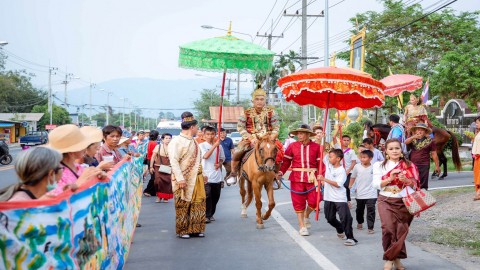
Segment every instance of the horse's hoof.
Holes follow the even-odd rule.
[[[439,180],[444,180],[444,178],[446,177],[442,176],[437,179]]]
[[[241,214],[241,218],[247,218],[247,214]]]
[[[264,229],[264,224],[256,224],[256,228],[259,229]]]
[[[268,216],[263,215],[261,216],[262,220],[266,220],[270,217]]]

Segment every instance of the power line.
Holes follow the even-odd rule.
[[[265,19],[265,20],[257,32],[260,32],[263,27],[267,21],[276,5],[278,0],[275,0],[275,2],[272,7],[270,11]],[[255,40],[256,36],[255,36],[253,40]]]
[[[377,42],[396,32],[397,32],[417,22],[440,10],[447,7],[455,2],[459,1],[457,0],[453,0],[437,8],[432,11],[427,13],[416,19],[406,24],[396,28],[395,29],[384,34],[380,37],[376,39],[371,42],[368,42],[368,44],[372,44]],[[346,52],[350,52],[354,50],[349,47],[346,47],[339,52],[341,53]],[[310,64],[314,64],[319,62],[321,61],[316,61],[309,63]],[[360,47],[364,47],[367,43],[363,43]],[[437,3],[441,2],[443,1],[439,1]]]
[[[282,52],[285,51],[295,44],[302,36],[301,34],[298,38],[284,49],[283,48]],[[318,18],[319,17],[315,17],[315,18],[312,22],[307,28],[307,30],[309,29]]]

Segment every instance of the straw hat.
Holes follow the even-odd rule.
[[[427,135],[428,134],[432,133],[432,131],[426,124],[422,123],[416,123],[418,124],[410,129],[412,133],[415,133],[418,128],[424,129]]]
[[[122,136],[119,141],[118,145],[120,145],[129,140],[131,139],[128,137],[124,137]]]
[[[67,124],[58,127],[51,131],[48,136],[49,142],[47,146],[53,148],[61,153],[76,152],[86,149],[90,144],[101,141],[103,136],[102,137],[102,132],[98,130],[98,132],[93,130],[94,127],[85,127],[81,129],[76,126],[71,124]]]
[[[308,125],[304,124],[303,124],[298,128],[296,129],[291,131],[290,133],[296,136],[298,132],[304,132],[310,135],[310,137],[315,136],[317,135],[312,131]]]

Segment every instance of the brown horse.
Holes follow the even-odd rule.
[[[272,211],[275,206],[273,184],[275,176],[275,160],[277,153],[277,148],[275,142],[271,140],[268,134],[259,140],[252,151],[246,154],[246,160],[242,163],[240,172],[241,174],[239,179],[240,193],[242,200],[242,208],[241,217],[246,218],[248,214],[246,210],[252,201],[254,194],[255,196],[257,230],[264,228],[263,220],[267,220],[270,216]],[[267,192],[268,198],[268,209],[266,213],[262,215],[262,204],[261,197],[262,187],[264,187]],[[244,182],[247,182],[247,190],[245,190]],[[246,199],[245,198],[246,193],[248,195]]]
[[[435,142],[437,155],[439,159],[440,166],[443,166],[443,173],[441,176],[434,172],[431,177],[435,177],[439,176],[440,181],[448,175],[447,170],[447,159],[444,153],[444,148],[448,141],[452,138],[452,156],[453,162],[457,171],[461,171],[462,166],[459,154],[459,148],[458,141],[455,135],[450,131],[436,127],[431,127],[434,134],[433,142]],[[386,140],[391,129],[390,125],[382,124],[378,124],[372,125],[371,121],[367,121],[364,126],[367,131],[367,136],[371,138],[376,146],[377,146],[382,138]]]

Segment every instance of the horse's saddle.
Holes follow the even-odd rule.
[[[243,157],[241,161],[241,165],[243,165],[254,151],[253,147],[252,149],[248,150]]]

